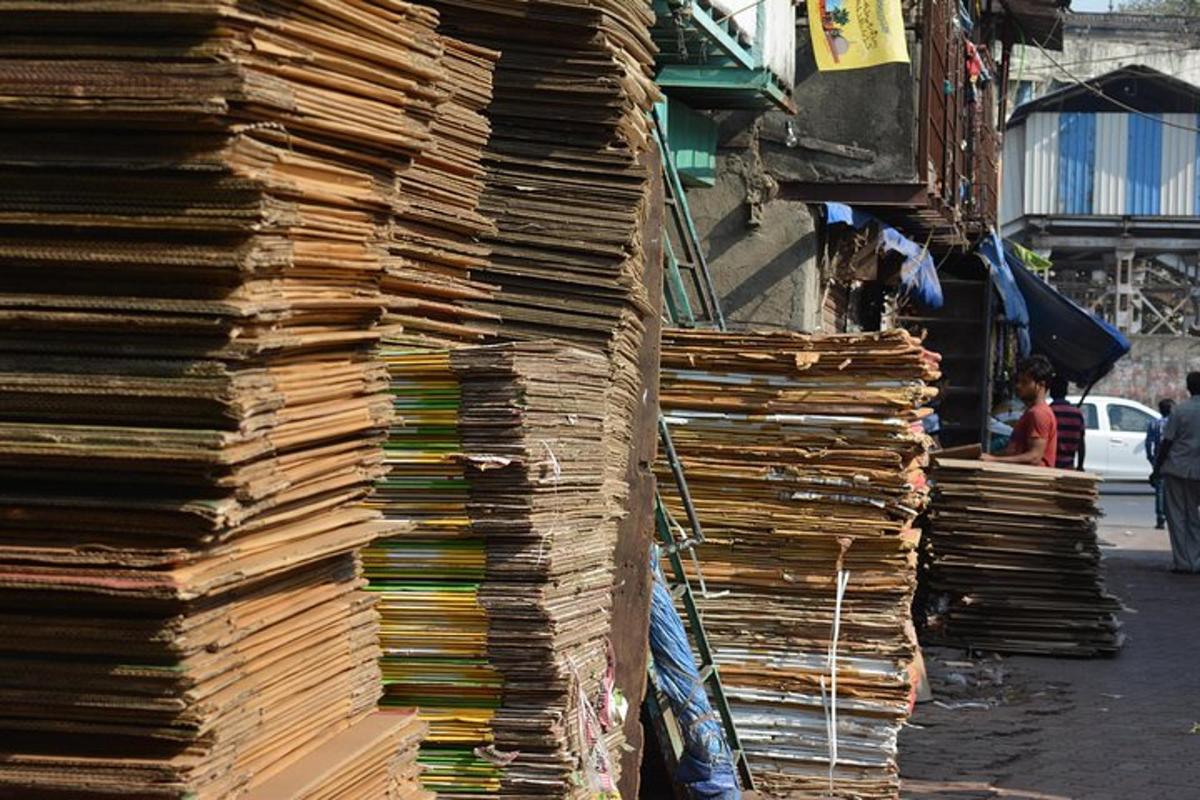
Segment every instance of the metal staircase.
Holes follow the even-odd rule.
[[[753,41],[739,31],[730,14],[722,12],[707,0],[653,0],[656,22],[652,29],[652,35],[658,48],[656,82],[668,93],[697,108],[747,109],[795,111],[789,87],[769,70],[763,60],[763,33],[767,26],[761,0],[757,3],[739,3],[739,12],[751,12],[760,16]]]

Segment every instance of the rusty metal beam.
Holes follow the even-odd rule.
[[[939,249],[951,249],[967,245],[973,235],[984,228],[975,220],[960,220],[953,209],[945,205],[939,198],[932,196],[923,184],[844,183],[824,183],[789,181],[780,181],[779,199],[814,203],[825,202],[846,203],[874,214],[912,238],[930,242],[930,246]]]
[[[916,209],[932,208],[932,200],[925,185],[917,183],[908,184],[859,183],[808,182],[780,181],[779,186],[779,199],[808,202],[838,202],[863,206],[892,206]]]
[[[1058,249],[1112,251],[1118,247],[1127,247],[1140,254],[1159,253],[1187,253],[1192,254],[1200,251],[1200,238],[1166,237],[1126,237],[1122,236],[1033,234],[1030,238],[1034,249]]]

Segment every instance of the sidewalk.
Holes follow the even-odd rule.
[[[1200,577],[1169,575],[1170,554],[1165,532],[1134,524],[1152,517],[1151,497],[1105,499],[1112,508],[1101,529],[1101,539],[1115,546],[1105,548],[1108,587],[1132,610],[1123,616],[1127,641],[1123,652],[1113,659],[1077,660],[1020,657],[992,658],[970,662],[962,651],[933,647],[926,652],[936,701],[919,706],[900,742],[906,800],[983,800],[994,797],[1021,800],[1181,800],[1200,797]]]

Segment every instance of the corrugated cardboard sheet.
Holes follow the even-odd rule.
[[[5,678],[0,684],[0,795],[20,797],[237,799],[317,752],[371,712],[379,695],[378,618],[355,552],[371,539],[406,529],[363,503],[384,468],[382,446],[392,415],[386,368],[373,352],[387,302],[381,290],[393,221],[406,210],[400,175],[435,151],[434,110],[446,100],[441,66],[445,51],[433,12],[395,0],[304,0],[292,3],[221,0],[50,2],[0,1],[0,183],[0,385],[0,660]],[[411,726],[329,766],[329,786],[381,786],[381,796],[417,796],[412,764],[393,774],[382,750],[418,735]]]
[[[433,732],[422,754],[427,786],[450,798],[487,794],[512,797],[590,798],[607,780],[615,783],[622,735],[608,713],[612,702],[608,644],[616,530],[624,487],[606,478],[605,424],[607,363],[602,355],[554,344],[524,343],[393,357],[398,413],[409,425],[396,430],[389,444],[393,470],[376,501],[388,514],[417,520],[417,530],[368,549],[369,574],[383,610],[385,703],[418,703]]]
[[[940,641],[981,650],[1065,656],[1092,656],[1116,653],[1124,642],[1117,616],[1122,604],[1105,590],[1096,521],[1099,516],[1099,477],[1082,472],[938,457],[933,474],[937,488],[931,513],[930,636]]]
[[[757,785],[771,797],[899,798],[896,737],[908,715],[913,687],[910,667],[916,646],[910,608],[916,581],[916,533],[910,525],[928,497],[924,476],[928,440],[921,430],[921,405],[935,393],[927,385],[938,377],[938,359],[906,332],[811,337],[787,333],[721,333],[677,330],[664,332],[661,400],[705,535],[693,581],[702,575],[708,594],[700,599],[704,621]],[[685,519],[666,465],[659,464],[660,483],[672,516]]]

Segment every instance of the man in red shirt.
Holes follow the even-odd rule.
[[[983,460],[1000,462],[1051,467],[1056,466],[1057,448],[1057,423],[1054,413],[1046,401],[1048,386],[1054,375],[1054,370],[1046,356],[1036,355],[1020,363],[1017,370],[1016,393],[1026,406],[1026,410],[1015,426],[1009,444],[1000,455],[983,455]]]

